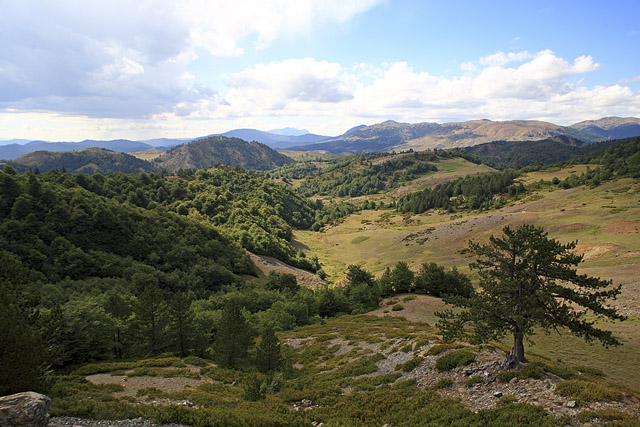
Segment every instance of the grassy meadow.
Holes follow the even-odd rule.
[[[434,212],[418,215],[403,215],[391,210],[364,211],[350,216],[341,224],[319,233],[303,231],[295,233],[296,241],[318,256],[331,281],[340,281],[348,265],[356,264],[376,274],[382,273],[386,267],[392,267],[399,261],[406,261],[415,272],[423,262],[434,262],[448,266],[455,266],[465,273],[469,273],[468,265],[471,260],[458,252],[467,246],[469,240],[484,242],[491,235],[499,235],[504,225],[516,226],[526,223],[544,227],[551,237],[563,242],[578,241],[577,251],[585,255],[578,271],[623,285],[623,292],[613,304],[630,318],[625,322],[606,325],[625,343],[622,347],[605,349],[598,344],[591,345],[578,338],[557,334],[536,336],[534,345],[528,346],[530,353],[563,363],[596,367],[602,370],[609,379],[640,391],[640,371],[628,367],[640,365],[640,331],[639,325],[640,298],[640,181],[629,178],[606,183],[595,188],[581,187],[561,190],[544,187],[525,198],[497,211],[456,213]],[[581,173],[587,166],[578,165],[563,170],[530,173],[524,178],[527,182],[548,181],[556,176],[562,179],[572,173]],[[425,311],[423,321],[433,320],[432,312]],[[411,316],[408,311],[399,311],[397,315]],[[421,318],[413,315],[412,320]]]

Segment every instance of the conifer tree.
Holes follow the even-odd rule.
[[[251,341],[249,328],[237,302],[229,300],[223,308],[221,317],[216,330],[215,340],[213,344],[214,353],[214,357],[217,363],[227,367],[235,367],[240,361],[246,357],[247,351]]]
[[[277,337],[274,331],[271,327],[267,327],[261,335],[260,340],[256,347],[256,362],[258,370],[263,373],[266,373],[279,370],[283,367],[284,361],[281,351],[281,347]]]
[[[444,301],[465,310],[455,312],[449,309],[437,314],[441,319],[438,324],[444,336],[449,339],[463,335],[465,324],[472,324],[472,341],[479,342],[502,338],[508,333],[513,334],[513,348],[505,359],[505,365],[510,368],[526,361],[523,341],[539,328],[546,332],[565,328],[588,341],[597,339],[605,346],[620,345],[619,341],[608,331],[597,328],[584,314],[589,312],[597,316],[617,320],[626,319],[614,309],[606,305],[609,299],[615,299],[620,292],[621,286],[611,287],[612,282],[577,273],[576,267],[584,257],[574,253],[576,242],[563,244],[554,239],[550,239],[544,229],[528,225],[524,225],[514,230],[507,226],[503,229],[504,237],[491,236],[488,244],[470,242],[467,250],[478,258],[469,266],[479,271],[481,292],[474,293],[471,297],[445,296]]]

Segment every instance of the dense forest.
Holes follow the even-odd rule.
[[[439,208],[452,211],[459,209],[485,209],[503,207],[506,197],[515,198],[526,191],[524,185],[515,181],[519,173],[513,170],[507,170],[501,172],[469,176],[456,179],[444,184],[440,184],[433,188],[427,188],[421,192],[413,193],[400,199],[397,204],[399,211],[404,212],[421,213],[434,208]]]

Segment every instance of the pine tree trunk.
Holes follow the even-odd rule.
[[[505,370],[512,369],[516,369],[520,367],[524,363],[528,362],[524,355],[523,334],[514,332],[514,342],[513,347],[510,352],[507,353],[504,360],[502,362],[502,366]]]
[[[525,363],[528,361],[525,357],[524,352],[523,335],[518,333],[514,333],[514,345],[512,350],[515,360],[520,363]]]

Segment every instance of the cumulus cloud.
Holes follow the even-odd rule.
[[[247,42],[257,48],[264,48],[283,33],[308,30],[314,25],[324,22],[343,22],[377,4],[381,0],[276,0],[267,2],[260,0],[188,0],[181,2],[154,0],[135,2],[120,0],[99,0],[84,2],[74,0],[2,2],[0,18],[0,110],[45,111],[96,117],[139,118],[162,114],[201,115],[203,111],[215,111],[222,101],[217,91],[185,77],[189,64],[196,58],[197,49],[203,49],[214,55],[238,55],[243,53]],[[301,99],[325,101],[345,96],[331,80],[300,81],[297,85],[307,91],[296,95]]]
[[[640,111],[640,94],[622,85],[585,87],[580,76],[598,70],[599,66],[591,56],[580,56],[570,61],[560,57],[548,49],[534,54],[526,52],[499,53],[481,58],[465,66],[461,75],[450,77],[436,76],[425,71],[416,70],[407,62],[386,64],[376,67],[370,64],[356,64],[347,69],[339,64],[307,58],[257,65],[227,77],[226,83],[230,88],[226,98],[230,106],[218,110],[215,115],[220,118],[234,115],[248,117],[270,116],[293,117],[303,121],[305,117],[322,117],[334,123],[335,117],[349,117],[352,124],[390,119],[409,121],[456,121],[482,117],[500,120],[516,118],[550,120],[560,124],[567,124],[589,117],[612,115],[637,115]]]
[[[330,103],[339,103],[354,98],[347,83],[347,77],[341,73],[341,64],[324,61],[317,61],[311,57],[303,59],[290,59],[283,61],[257,65],[227,76],[225,80],[229,90],[225,98],[237,113],[256,111],[264,111],[304,109],[305,105],[309,106]]]
[[[179,13],[184,20],[192,24],[191,36],[195,45],[204,48],[214,55],[238,55],[243,53],[242,41],[249,37],[254,37],[253,44],[256,49],[263,49],[268,46],[282,33],[308,31],[316,24],[326,22],[345,22],[353,18],[353,16],[369,9],[382,0],[273,0],[269,1],[259,0],[214,1],[208,0],[189,0],[180,8]]]

